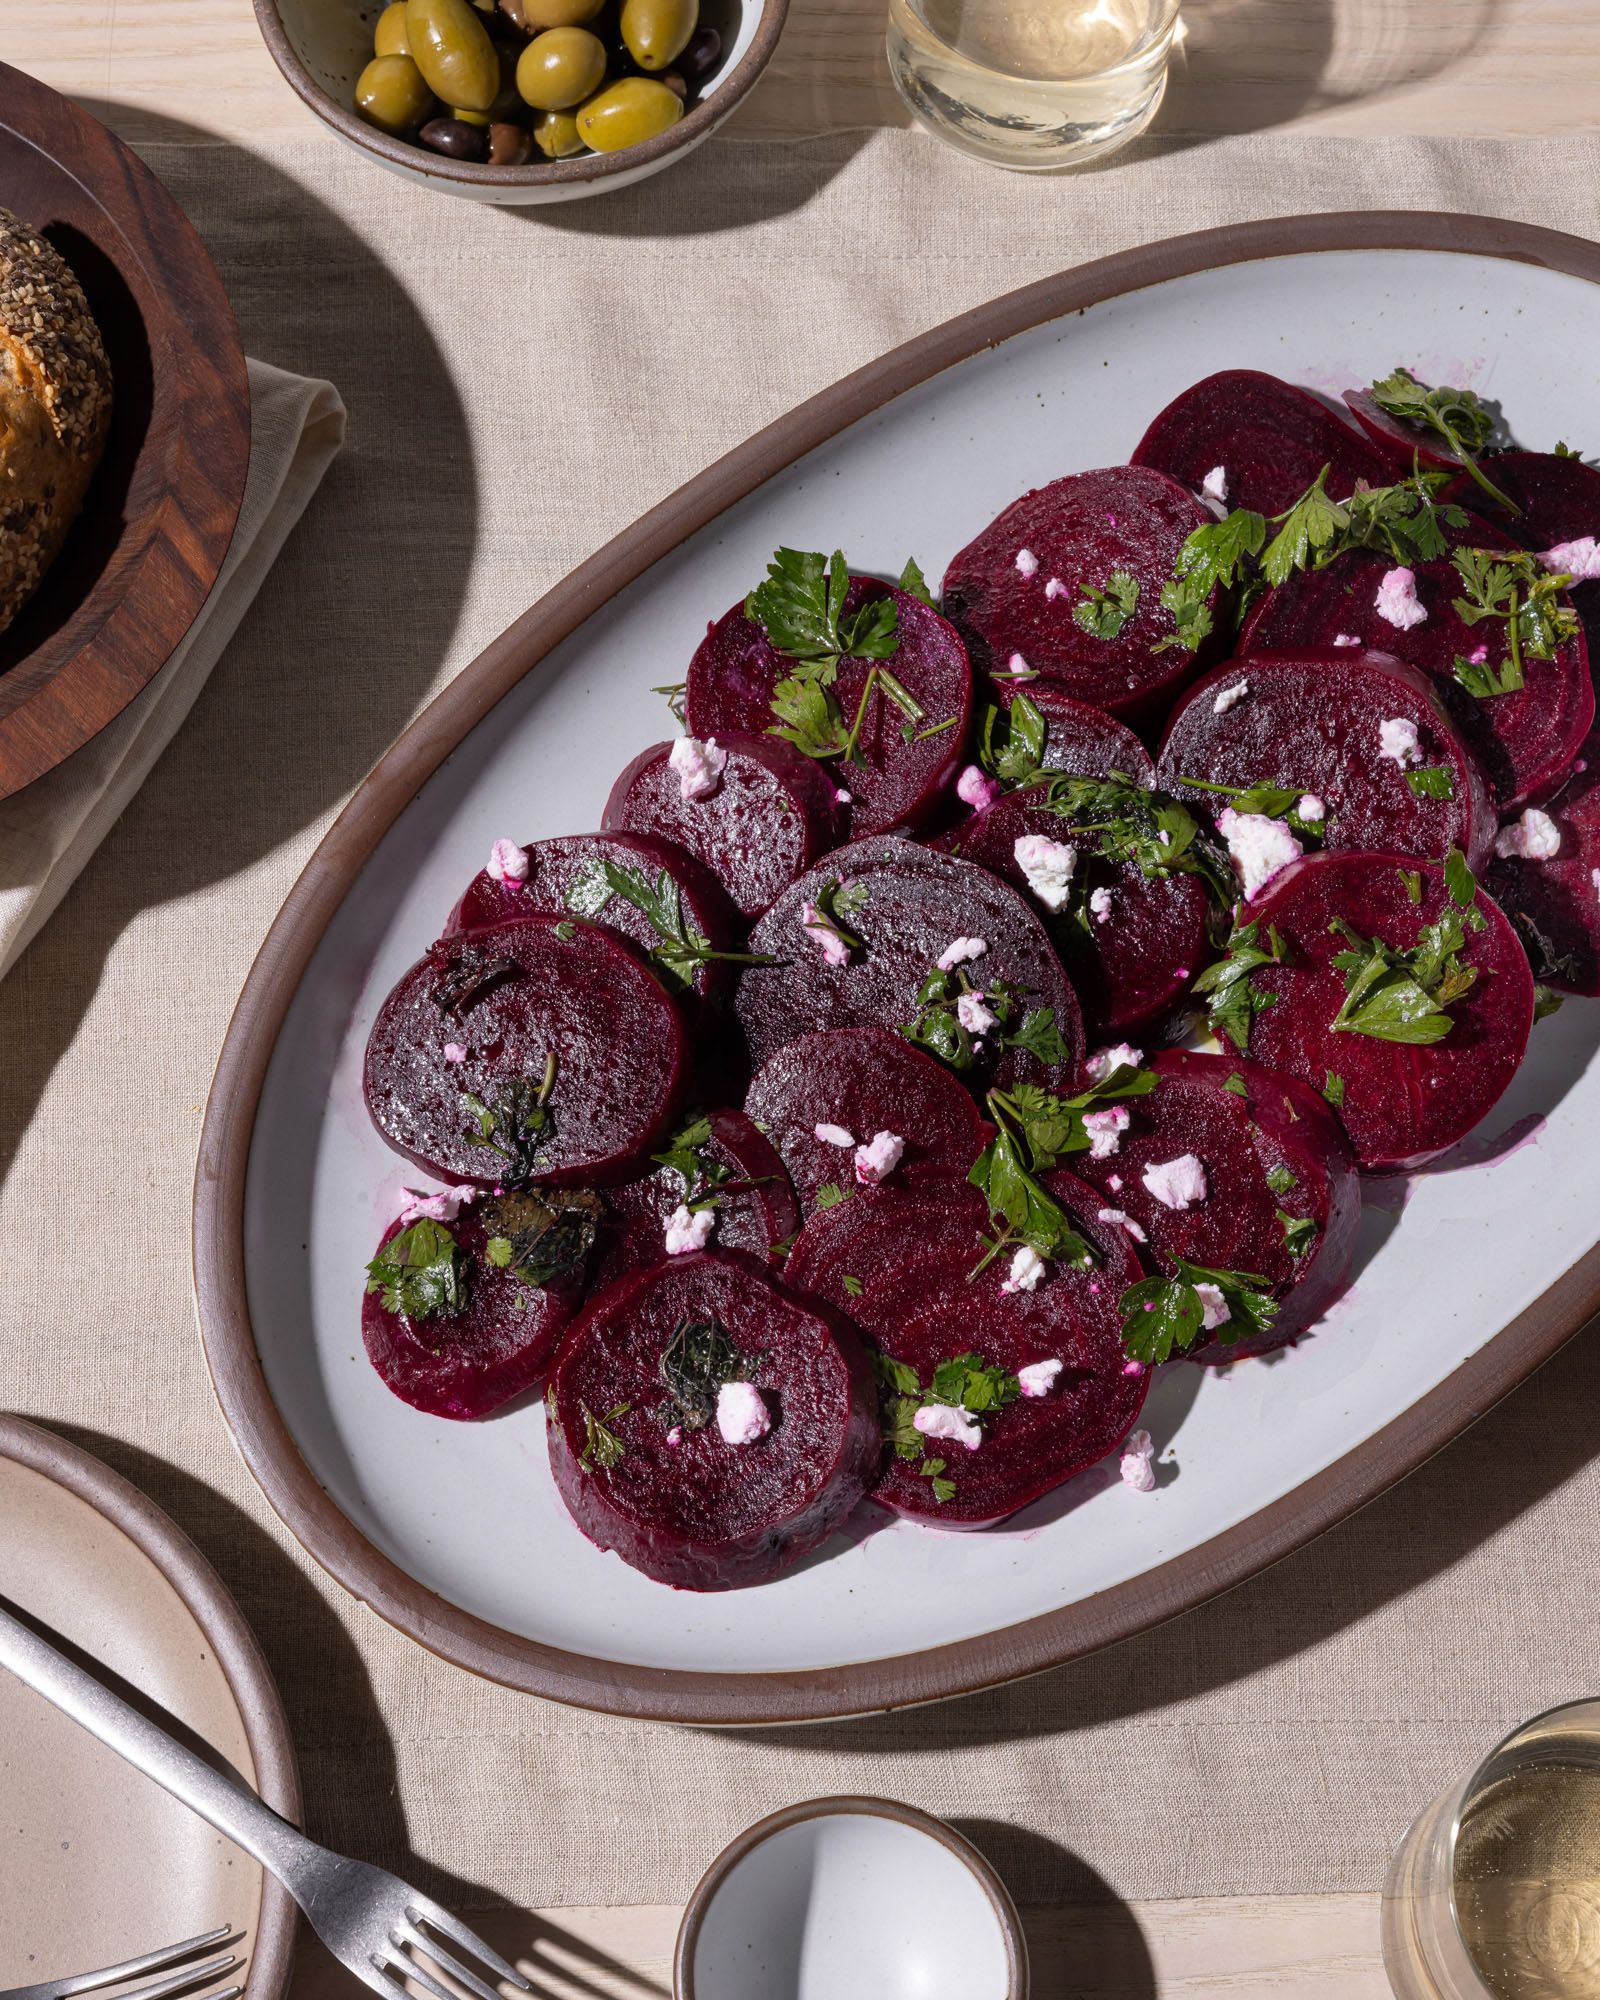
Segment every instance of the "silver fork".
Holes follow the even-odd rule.
[[[532,1991],[525,1979],[455,1916],[387,1871],[323,1849],[100,1682],[0,1604],[0,1666],[4,1666],[250,1854],[284,1884],[323,1943],[344,1966],[390,2000],[404,2000],[404,1981],[411,1981],[437,2000],[460,2000],[439,1978],[442,1973],[479,2000],[502,2000],[495,1987],[441,1944],[446,1938],[518,1992]]]
[[[147,1973],[158,1973],[178,1964],[181,1969],[116,1996],[116,2000],[163,2000],[207,1983],[239,1963],[234,1953],[202,1964],[180,1965],[180,1962],[231,1937],[230,1926],[225,1926],[101,1970],[1,1991],[0,2000],[71,2000],[76,1996],[119,1985]],[[208,1996],[208,2000],[237,2000],[244,1989],[236,1983]]]

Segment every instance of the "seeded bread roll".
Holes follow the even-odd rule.
[[[99,332],[78,282],[56,251],[37,231],[0,208],[0,631],[7,627],[41,581],[80,508],[104,446],[111,408],[111,374]]]

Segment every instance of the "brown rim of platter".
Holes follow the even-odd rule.
[[[85,505],[35,598],[87,558],[101,564],[81,597],[69,597],[35,642],[0,673],[0,799],[18,791],[80,749],[121,712],[167,663],[209,596],[232,541],[251,456],[249,389],[242,341],[220,278],[200,237],[166,189],[121,140],[80,107],[23,72],[0,62],[0,156],[8,167],[2,199],[35,226],[86,242],[58,244],[89,292],[116,369],[118,345],[137,357],[136,380],[113,383],[112,433]],[[131,505],[116,522],[109,515],[119,486]],[[24,606],[12,631],[27,632],[30,606]],[[96,512],[97,491],[108,509],[104,522]],[[92,544],[115,530],[111,547]]]
[[[710,1904],[732,1870],[765,1840],[809,1819],[847,1815],[882,1818],[908,1827],[939,1842],[969,1869],[988,1899],[1006,1948],[1007,1984],[1002,2000],[1027,2000],[1030,1975],[1025,1934],[1014,1901],[998,1873],[974,1845],[947,1822],[917,1808],[891,1799],[859,1795],[834,1795],[799,1802],[771,1814],[744,1830],[717,1855],[693,1890],[680,1922],[673,1958],[674,2000],[696,2000],[693,1958],[701,1927]]]
[[[280,1696],[258,1642],[220,1577],[184,1532],[145,1494],[91,1453],[48,1430],[16,1416],[0,1413],[0,1456],[26,1467],[75,1495],[132,1541],[170,1584],[204,1636],[224,1676],[245,1730],[258,1796],[277,1814],[298,1826],[302,1809],[300,1780],[291,1734]],[[287,1890],[264,1868],[260,1909],[250,1942],[244,2000],[281,2000],[289,1985],[299,1921],[298,1910]]]
[[[569,1652],[508,1632],[448,1602],[379,1551],[340,1511],[302,1457],[268,1391],[247,1308],[243,1213],[249,1149],[264,1076],[288,1007],[326,928],[365,861],[432,773],[513,686],[624,586],[778,471],[898,395],[964,359],[1038,325],[1169,279],[1269,257],[1344,250],[1440,251],[1499,257],[1600,283],[1600,245],[1539,227],[1473,216],[1396,211],[1329,214],[1240,224],[1141,247],[1035,283],[952,320],[846,377],[740,445],[640,519],[530,607],[445,689],[373,768],[309,861],[265,939],[236,1007],[210,1091],[198,1160],[194,1216],[195,1284],[202,1336],[216,1392],[246,1463],[292,1534],[353,1594],[431,1651],[493,1681],[589,1709],[697,1725],[766,1726],[889,1711],[980,1690],[1069,1662],[1156,1625],[1241,1583],[1342,1521],[1434,1455],[1557,1351],[1600,1306],[1600,1245],[1571,1265],[1541,1297],[1398,1418],[1289,1493],[1196,1548],[1086,1599],[992,1632],[914,1653],[819,1669],[706,1673],[623,1664]]]
[[[260,31],[279,69],[309,110],[345,139],[387,163],[423,177],[486,190],[605,182],[613,177],[627,176],[673,152],[686,150],[721,124],[751,89],[767,65],[777,45],[787,17],[789,0],[762,0],[761,14],[750,44],[738,61],[719,76],[716,88],[666,131],[613,153],[500,167],[449,159],[413,142],[386,134],[337,99],[309,71],[285,31],[276,0],[252,0]]]

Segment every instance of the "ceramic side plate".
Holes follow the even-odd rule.
[[[1063,1661],[1197,1603],[1294,1548],[1421,1462],[1552,1352],[1600,1301],[1600,1216],[1591,1197],[1600,1128],[1600,1008],[1577,1001],[1537,1029],[1528,1063],[1489,1122],[1451,1163],[1369,1203],[1354,1286],[1310,1341],[1220,1378],[1180,1365],[1159,1378],[1145,1413],[1167,1467],[1158,1492],[1140,1496],[1098,1468],[1001,1530],[966,1536],[873,1520],[767,1588],[706,1598],[665,1590],[584,1542],[546,1474],[543,1412],[535,1403],[474,1427],[426,1419],[389,1396],[363,1358],[357,1322],[363,1265],[410,1176],[372,1131],[360,1099],[361,1049],[381,996],[423,947],[497,835],[524,839],[592,828],[616,769],[673,725],[652,685],[679,679],[705,624],[745,591],[777,544],[847,550],[854,566],[893,575],[913,555],[930,577],[1006,501],[1055,475],[1125,459],[1151,416],[1181,387],[1223,366],[1257,366],[1332,391],[1405,365],[1500,400],[1524,443],[1599,440],[1600,247],[1484,219],[1398,214],[1309,218],[1189,236],[1061,276],[965,316],[847,379],[714,466],[577,571],[470,666],[383,760],[324,842],[275,924],[248,982],[220,1062],[202,1145],[195,1211],[198,1295],[210,1367],[244,1456],[292,1531],[350,1589],[438,1653],[514,1685],[600,1708],[699,1722],[805,1719],[934,1699]]]

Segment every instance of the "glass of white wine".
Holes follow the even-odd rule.
[[[1144,131],[1160,105],[1178,22],[1179,0],[890,0],[887,51],[895,86],[914,113],[939,136],[975,156],[1016,169],[1059,169],[1102,156]]]
[[[1385,1889],[1382,1918],[1384,1962],[1396,2000],[1600,2000],[1600,1699],[1557,1708],[1521,1726],[1503,1740],[1465,1782],[1419,1815],[1395,1855]]]

